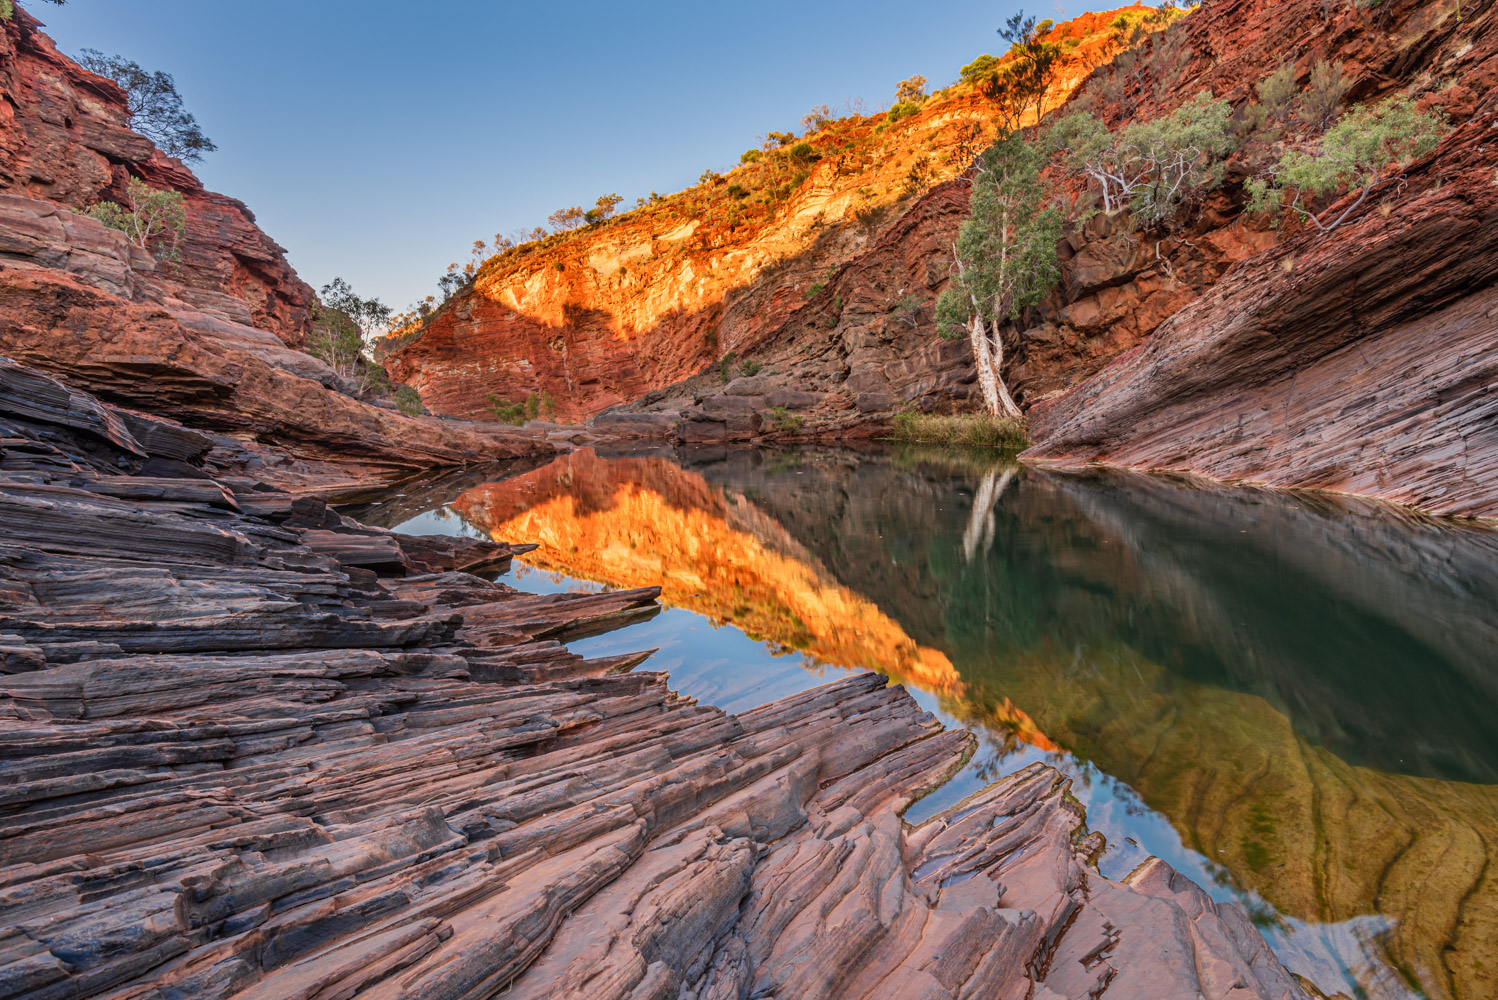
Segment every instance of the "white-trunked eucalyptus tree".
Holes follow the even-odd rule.
[[[1062,213],[1049,203],[1040,173],[1048,161],[1039,146],[1015,134],[999,139],[975,163],[969,218],[963,223],[954,247],[954,274],[951,284],[938,301],[937,318],[941,334],[954,340],[966,334],[971,340],[979,385],[990,414],[1020,419],[1022,415],[1004,381],[1003,329],[1028,307],[1041,301],[1058,282],[1057,243],[1061,236]]]

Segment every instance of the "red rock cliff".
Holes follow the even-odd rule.
[[[942,183],[958,176],[995,134],[987,101],[970,86],[939,91],[912,116],[891,123],[883,115],[844,117],[805,137],[816,157],[794,160],[779,150],[676,195],[594,227],[523,246],[487,263],[472,287],[456,296],[415,341],[399,346],[390,361],[393,375],[418,387],[433,411],[481,419],[492,414],[490,395],[509,403],[540,392],[555,400],[560,416],[578,418],[647,396],[659,403],[691,403],[694,388],[676,385],[729,355],[765,365],[767,375],[800,391],[837,393],[846,405],[858,394],[890,389],[914,394],[932,389],[952,349],[886,344],[867,328],[876,313],[882,322],[907,295],[925,302],[946,278],[946,263],[933,256],[961,223],[964,194]],[[1068,57],[1052,91],[1053,106],[1117,47],[1110,25],[1120,11],[1083,15],[1054,29],[1052,37],[1067,44]],[[894,249],[901,262],[877,267],[889,281],[849,293],[832,292],[832,285],[851,263],[889,250],[892,231],[920,233],[921,249]],[[790,368],[820,351],[830,329],[840,345],[818,365]],[[799,330],[816,331],[816,341],[782,353],[776,346]],[[931,334],[929,309],[914,320]],[[867,385],[848,379],[855,371],[868,374]],[[1149,10],[1137,5],[1123,9],[1138,18]]]
[[[224,294],[239,301],[251,324],[271,331],[292,347],[302,344],[314,295],[285,260],[284,250],[257,228],[252,212],[240,201],[205,190],[188,168],[157,150],[150,140],[130,130],[125,94],[113,82],[87,71],[59,52],[35,19],[19,10],[0,35],[0,191],[80,211],[101,200],[122,200],[127,179],[132,173],[156,187],[174,189],[184,194],[187,222],[180,268],[149,270],[150,261],[136,261],[159,292],[193,304],[224,306]]]
[[[1406,84],[1461,124],[1430,157],[1380,184],[1359,214],[1330,236],[1304,235],[1230,267],[1209,293],[1169,318],[1145,345],[1122,356],[1075,389],[1031,410],[1032,458],[1064,464],[1101,462],[1137,468],[1185,470],[1223,479],[1360,493],[1446,513],[1498,517],[1498,191],[1498,7],[1465,3],[1459,20],[1456,4],[1391,2],[1370,13],[1351,8],[1326,21],[1313,0],[1269,5],[1242,0],[1215,5],[1189,23],[1199,49],[1222,56],[1201,79],[1231,96],[1273,63],[1275,52],[1331,53],[1359,69],[1358,96],[1370,97]]]
[[[350,387],[322,362],[296,349],[304,341],[313,295],[243,204],[205,190],[190,171],[129,128],[125,96],[114,83],[90,73],[60,54],[35,19],[18,8],[13,19],[0,24],[0,234],[0,354],[45,371],[114,405],[148,413],[219,435],[220,469],[248,464],[259,476],[306,484],[554,450],[537,439],[494,433],[491,428],[409,417],[351,396]],[[131,176],[184,194],[187,223],[179,265],[159,260],[83,212],[99,200],[120,199]]]

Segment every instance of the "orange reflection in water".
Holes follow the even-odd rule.
[[[664,603],[693,610],[718,623],[730,622],[754,638],[801,651],[825,663],[872,669],[948,697],[961,697],[963,684],[945,653],[918,644],[872,603],[837,582],[810,553],[744,496],[726,495],[695,474],[659,458],[603,459],[584,449],[520,477],[467,490],[452,504],[465,520],[497,539],[533,542],[541,547],[524,558],[539,568],[622,587],[660,586]]]

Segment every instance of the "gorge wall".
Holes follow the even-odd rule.
[[[995,135],[989,103],[974,87],[959,85],[936,93],[912,116],[891,123],[883,114],[843,117],[804,137],[816,157],[798,161],[779,149],[697,186],[598,225],[523,245],[486,263],[471,288],[459,293],[412,342],[395,341],[391,374],[418,387],[433,411],[480,419],[492,415],[490,395],[508,402],[543,393],[555,401],[560,416],[577,419],[644,397],[647,407],[675,409],[721,387],[717,364],[722,357],[759,362],[766,374],[796,392],[827,393],[846,410],[861,393],[875,403],[895,385],[905,398],[928,395],[952,405],[968,398],[959,350],[935,338],[928,304],[946,280],[951,240],[966,211],[963,186],[952,183]],[[1068,54],[1049,95],[1052,107],[1118,47],[1111,24],[1122,15],[1140,21],[1152,10],[1136,5],[1111,12],[1085,14],[1052,30]]]
[[[354,397],[354,387],[321,361],[297,349],[305,344],[315,296],[286,261],[284,250],[257,227],[250,209],[232,198],[206,191],[192,172],[131,129],[126,95],[114,82],[89,72],[59,52],[34,17],[19,9],[0,26],[0,353],[94,394],[111,406],[148,413],[208,433],[226,468],[237,465],[294,485],[552,450],[546,443],[481,427],[405,417],[392,408]],[[98,201],[123,201],[130,178],[182,194],[187,226],[178,246],[180,261],[165,261],[85,213]]]
[[[1178,26],[1191,57],[1151,84],[1163,114],[1206,89],[1244,114],[1262,80],[1287,63],[1302,89],[1320,59],[1340,66],[1350,83],[1342,104],[1375,101],[1400,90],[1443,112],[1456,129],[1436,152],[1383,186],[1336,236],[1322,240],[1244,213],[1244,182],[1277,159],[1285,140],[1255,136],[1227,159],[1223,185],[1190,211],[1153,230],[1099,213],[1067,232],[1060,247],[1061,285],[1006,331],[1009,386],[1029,416],[1036,460],[1192,471],[1217,478],[1365,493],[1444,512],[1494,516],[1493,392],[1490,252],[1494,89],[1498,74],[1498,16],[1491,2],[1389,0],[1375,7],[1319,0],[1219,0],[1196,9]],[[949,278],[952,242],[967,210],[962,169],[993,129],[983,97],[960,86],[932,97],[919,114],[879,130],[873,119],[846,119],[809,138],[822,155],[800,188],[770,214],[731,226],[712,185],[494,261],[392,364],[439,411],[484,419],[491,403],[544,393],[568,419],[627,410],[662,413],[660,432],[693,442],[879,433],[899,409],[950,412],[976,408],[970,347],[937,336],[932,305]],[[1080,43],[1054,103],[1085,85],[1100,115],[1114,125],[1142,111],[1126,102],[1097,102],[1098,84],[1109,71],[1108,14],[1057,29]],[[906,193],[910,166],[924,155],[932,168],[921,193]],[[1075,181],[1053,179],[1074,196]]]

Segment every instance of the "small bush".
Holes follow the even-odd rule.
[[[1011,452],[1022,451],[1029,443],[1023,420],[978,414],[934,415],[905,411],[895,417],[892,436],[895,440],[951,446],[982,448]]]
[[[737,199],[742,199],[748,196],[750,192],[739,184],[731,184],[726,188],[726,193],[731,197]]]
[[[803,133],[809,135],[821,131],[837,120],[831,110],[825,103],[813,107],[803,118],[801,122]]]
[[[741,369],[743,374],[747,376],[755,376],[761,371],[763,366],[759,361],[752,359],[746,359],[742,364]]]
[[[543,409],[543,404],[549,415],[554,409],[554,405],[550,399],[543,394],[529,393],[525,399],[508,404],[496,394],[489,394],[487,398],[497,422],[514,426],[521,425],[538,417]]]
[[[760,160],[763,154],[759,149],[750,149],[741,154],[740,161],[743,164],[751,164]]]
[[[768,421],[769,429],[773,431],[794,434],[799,432],[804,422],[804,416],[790,413],[784,406],[775,406],[770,409]]]
[[[719,378],[721,382],[725,384],[731,381],[737,357],[735,351],[729,351],[720,361],[718,366]]]
[[[787,154],[792,160],[803,163],[809,163],[819,158],[813,146],[809,143],[801,142],[792,146],[787,150]]]
[[[886,123],[892,124],[914,115],[920,110],[920,104],[915,102],[901,102],[893,105],[886,114]]]
[[[180,263],[179,242],[185,233],[186,217],[183,195],[177,191],[157,189],[132,176],[128,181],[126,204],[104,201],[91,207],[87,214],[105,225],[124,232],[131,242],[142,249],[151,251],[157,258]]]
[[[425,412],[418,390],[408,385],[402,385],[394,392],[393,399],[400,412],[408,416],[418,416]]]

